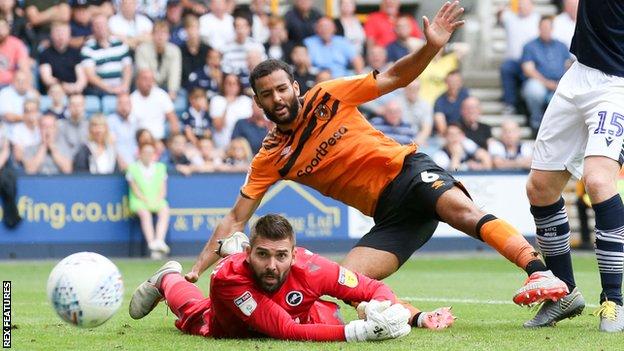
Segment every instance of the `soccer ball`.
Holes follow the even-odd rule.
[[[121,305],[123,297],[123,283],[121,275],[115,264],[105,257],[99,254],[90,252],[81,252],[70,255],[59,262],[50,273],[47,285],[47,291],[48,299],[58,315],[66,322],[80,327],[89,328],[101,325],[114,315]]]

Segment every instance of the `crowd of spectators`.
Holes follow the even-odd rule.
[[[515,113],[521,105],[520,100],[524,101],[529,118],[528,122],[535,136],[540,125],[546,105],[552,97],[559,81],[574,59],[569,52],[570,45],[574,32],[578,0],[562,0],[562,12],[556,16],[540,16],[536,11],[532,0],[518,0],[515,13],[511,8],[500,9],[498,19],[505,29],[507,49],[504,62],[501,66],[501,80],[503,88],[504,113],[509,114]]]
[[[0,0],[0,114],[2,137],[0,164],[11,164],[24,174],[66,174],[76,172],[103,174],[128,171],[139,162],[138,170],[150,169],[145,156],[163,164],[167,173],[244,172],[272,125],[253,101],[248,73],[265,58],[281,59],[291,64],[303,94],[320,81],[339,77],[385,69],[393,62],[423,46],[425,36],[413,15],[401,12],[399,0],[381,0],[378,11],[369,14],[363,23],[356,14],[355,0],[341,0],[336,18],[325,17],[309,0],[294,0],[282,18],[271,14],[267,0],[252,0],[249,5],[238,5],[234,0],[185,0],[151,1],[123,0]],[[469,49],[456,41],[440,51],[419,79],[403,89],[361,106],[373,126],[401,143],[417,143],[450,170],[520,169],[529,167],[531,145],[521,140],[518,123],[505,119],[500,140],[493,139],[490,127],[482,122],[480,102],[463,83],[460,61]],[[524,100],[532,128],[538,128],[545,105],[570,59],[566,49],[573,31],[576,0],[564,0],[562,13],[554,18],[537,16],[530,0],[518,0],[517,10],[500,9],[499,20],[506,30],[508,41],[507,57],[501,68],[506,113],[514,112]],[[7,162],[2,156],[9,151]]]

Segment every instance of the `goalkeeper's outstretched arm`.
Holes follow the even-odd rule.
[[[261,198],[256,200],[247,198],[239,195],[234,206],[230,211],[218,224],[214,232],[198,257],[190,272],[185,275],[186,280],[193,283],[197,281],[202,273],[209,267],[215,263],[220,259],[216,252],[219,246],[218,241],[227,237],[235,232],[243,230],[247,222],[251,217],[261,202]]]
[[[404,307],[398,304],[393,305],[382,312],[375,311],[367,320],[356,320],[344,325],[320,324],[297,324],[288,313],[280,306],[274,302],[261,292],[239,284],[225,285],[219,284],[211,286],[211,297],[215,300],[222,301],[226,307],[252,329],[262,334],[276,339],[310,341],[364,341],[381,340],[406,336],[412,328],[408,325],[409,313]],[[236,305],[235,299],[248,293],[246,308]],[[218,319],[219,312],[215,310]]]

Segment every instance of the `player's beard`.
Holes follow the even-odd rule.
[[[267,270],[261,273],[254,272],[254,276],[256,280],[263,290],[270,293],[277,291],[283,284],[288,273],[288,271],[284,272],[280,274],[276,271],[271,271]],[[275,282],[271,284],[267,283],[264,279],[268,277],[275,278]]]
[[[267,118],[271,121],[278,125],[286,125],[292,123],[296,118],[298,114],[300,107],[298,99],[293,90],[292,98],[283,105],[278,105],[273,108],[273,110],[269,110],[263,106],[261,106]],[[287,107],[288,113],[286,117],[278,117],[275,111],[281,107]]]

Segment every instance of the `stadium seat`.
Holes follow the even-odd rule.
[[[41,112],[44,112],[49,109],[52,105],[52,100],[49,96],[45,95],[41,95],[40,100],[40,106],[39,108]]]
[[[39,74],[39,61],[37,60],[36,59],[31,69],[32,79],[32,85],[35,90],[40,91],[41,85]]]
[[[102,112],[106,115],[112,114],[112,113],[116,111],[117,99],[117,97],[113,95],[107,95],[103,96],[101,101],[102,103]]]
[[[86,95],[85,98],[85,108],[87,117],[91,117],[92,115],[96,113],[101,112],[101,105],[100,98],[96,96],[92,95]]]
[[[187,108],[187,100],[186,96],[180,95],[178,95],[175,100],[174,103],[174,108],[177,115],[180,116]]]

